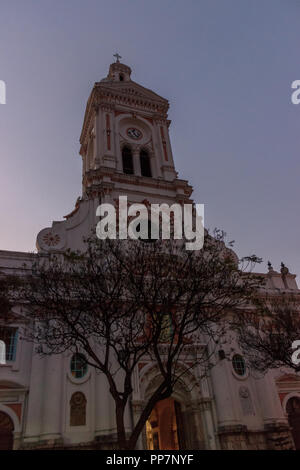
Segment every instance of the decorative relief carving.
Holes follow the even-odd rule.
[[[113,104],[109,103],[100,103],[97,105],[101,108],[100,109],[106,112],[114,112],[115,110],[115,106]]]
[[[241,386],[239,389],[240,402],[241,404],[243,415],[247,416],[248,415],[253,415],[255,414],[253,406],[252,400],[249,389],[245,386]]]
[[[63,231],[53,227],[51,228],[46,228],[39,232],[37,236],[37,247],[39,251],[62,250],[65,245],[65,236]]]
[[[85,395],[81,392],[75,392],[72,396],[70,402],[70,426],[82,426],[86,425],[86,400]]]
[[[60,236],[57,234],[53,234],[50,232],[48,232],[42,237],[44,242],[47,246],[52,247],[58,245],[60,241]]]
[[[127,136],[128,136],[132,139],[138,140],[142,138],[143,136],[142,132],[138,129],[134,127],[129,127],[126,131]]]

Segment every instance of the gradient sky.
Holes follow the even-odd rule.
[[[300,78],[300,0],[119,0],[0,0],[0,78],[7,84],[7,105],[0,105],[0,221],[0,250],[34,251],[37,232],[72,211],[76,199],[81,193],[81,159],[78,154],[80,133],[86,102],[94,82],[106,76],[116,50],[122,55],[122,62],[132,67],[132,79],[170,100],[171,138],[176,167],[180,177],[188,179],[193,186],[195,202],[205,204],[205,226],[222,228],[236,242],[235,249],[240,256],[254,253],[264,258],[263,271],[269,258],[277,271],[284,260],[291,272],[300,274],[299,244],[300,240],[299,199],[300,106],[291,104],[291,82]]]

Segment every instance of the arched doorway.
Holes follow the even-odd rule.
[[[9,416],[5,413],[2,411],[0,411],[0,450],[12,450],[13,448],[13,436],[14,426],[13,422]]]
[[[297,450],[300,450],[300,398],[296,397],[291,397],[288,401],[286,406],[286,410],[288,415],[288,420],[289,424],[292,429],[292,435],[294,440],[295,446]]]
[[[149,450],[177,450],[185,448],[183,423],[180,403],[170,397],[157,403],[152,411],[150,416],[146,424],[147,446]]]

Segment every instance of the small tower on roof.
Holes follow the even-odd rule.
[[[131,68],[130,67],[126,65],[121,63],[119,59],[123,58],[117,53],[113,56],[116,57],[116,61],[110,65],[108,74],[107,79],[113,81],[117,81],[121,82],[123,81],[127,82],[130,81],[131,72]]]

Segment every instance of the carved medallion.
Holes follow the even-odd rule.
[[[58,245],[60,241],[60,236],[57,234],[52,234],[50,231],[43,236],[43,240],[46,245],[50,247],[52,247]]]
[[[132,139],[136,140],[140,140],[141,139],[143,135],[141,131],[138,129],[133,127],[129,127],[126,132],[128,136]]]

